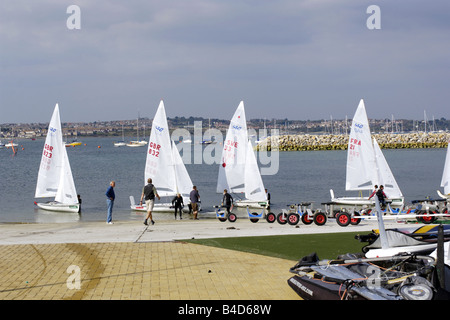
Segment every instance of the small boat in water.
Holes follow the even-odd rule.
[[[42,203],[34,202],[39,208],[50,211],[79,213],[81,206],[77,195],[69,161],[65,145],[63,141],[59,109],[58,103],[56,104],[49,126],[48,131],[43,150],[36,187],[35,198],[55,197],[54,201]]]

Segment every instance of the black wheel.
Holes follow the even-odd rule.
[[[253,223],[257,223],[259,220],[259,218],[250,218],[250,221]],[[256,212],[254,212],[250,214],[257,216],[258,214]]]
[[[354,212],[353,216],[355,217],[355,218],[351,218],[350,220],[350,224],[354,225],[358,225],[361,221],[361,218],[357,218],[358,217],[361,215],[357,212]]]
[[[288,224],[293,225],[297,225],[299,221],[299,215],[295,213],[291,213],[287,215],[287,220]]]
[[[278,223],[283,225],[287,223],[287,216],[285,213],[283,216],[283,213],[279,213],[277,216],[277,219]]]
[[[313,219],[315,224],[319,226],[320,226],[324,225],[327,221],[327,217],[325,213],[321,212],[316,212],[314,215],[314,219]]]
[[[218,220],[222,222],[224,222],[228,219],[226,218],[220,218],[219,216]]]
[[[268,223],[272,223],[276,221],[277,219],[275,214],[271,212],[269,212],[266,216],[266,220]]]
[[[307,213],[304,213],[303,215],[302,213],[301,220],[305,225],[309,225],[313,223],[313,219],[310,219]]]
[[[343,227],[348,226],[350,223],[350,216],[349,214],[345,212],[342,212],[337,215],[336,216],[336,221],[338,224],[339,225]]]
[[[430,224],[434,222],[437,218],[433,215],[435,213],[433,212],[419,211],[418,214],[425,215],[427,216],[418,217],[416,218],[418,222],[420,222],[426,224]]]
[[[231,214],[228,214],[228,218],[229,222],[235,222],[237,220],[237,216],[233,213],[229,213]]]

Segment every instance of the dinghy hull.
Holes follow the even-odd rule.
[[[81,208],[82,207],[78,204],[65,204],[53,201],[49,202],[43,203],[36,203],[37,207],[44,210],[56,212],[62,212],[79,213]]]

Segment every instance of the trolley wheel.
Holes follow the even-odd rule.
[[[354,225],[358,225],[361,221],[361,219],[359,218],[351,218],[350,220],[350,224]],[[358,212],[354,212],[354,216],[357,217],[361,216],[360,215]]]
[[[434,222],[437,219],[434,215],[433,217],[434,212],[419,211],[418,215],[419,214],[425,215],[427,216],[418,217],[416,218],[418,222],[419,222],[426,224],[430,224]]]
[[[277,219],[276,215],[274,213],[270,212],[266,215],[266,220],[268,223],[272,223],[276,221]]]
[[[291,213],[287,215],[287,220],[288,224],[293,225],[297,225],[300,219],[299,220],[299,215],[295,213]]]
[[[350,216],[349,214],[345,212],[342,212],[337,215],[336,216],[336,221],[338,224],[339,225],[343,227],[348,226],[350,223]]]
[[[313,223],[313,219],[311,219],[309,218],[307,213],[304,213],[303,215],[302,213],[301,220],[305,225],[309,225]]]
[[[321,212],[316,212],[314,215],[314,219],[313,219],[315,224],[319,226],[320,226],[324,225],[327,221],[327,217],[325,213]]]
[[[228,214],[228,218],[229,222],[235,222],[237,220],[237,216],[233,213],[229,213],[231,214]]]
[[[228,219],[226,218],[218,218],[219,221],[224,222]]]
[[[259,218],[250,218],[250,221],[253,223],[257,223],[259,220]],[[254,213],[250,213],[253,215],[258,215],[255,211]]]
[[[277,219],[278,223],[283,225],[287,223],[286,215],[285,214],[283,218],[283,213],[279,213],[277,216]]]

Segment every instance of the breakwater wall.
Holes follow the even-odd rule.
[[[305,134],[303,135],[284,135],[269,137],[263,140],[256,146],[256,150],[261,151],[269,151],[273,150],[284,151],[303,151],[326,150],[347,150],[349,135],[313,135]],[[444,132],[434,133],[414,132],[416,133],[394,134],[374,134],[372,135],[377,141],[381,149],[423,148],[446,148],[450,137],[450,132]]]

